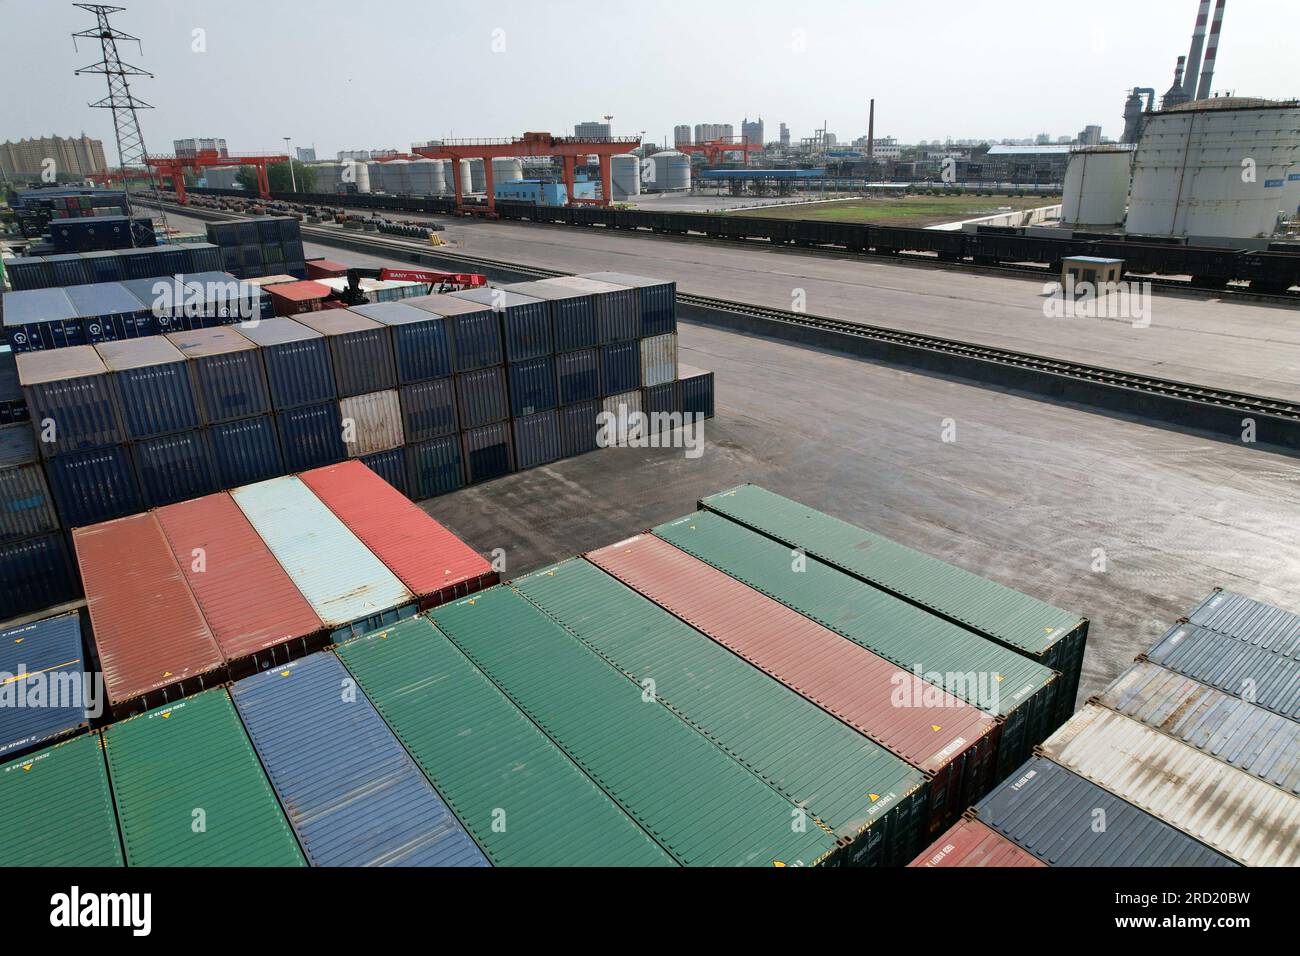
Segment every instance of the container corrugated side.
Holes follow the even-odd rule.
[[[285,468],[290,473],[339,462],[347,458],[347,446],[343,439],[341,416],[338,404],[332,402],[324,405],[298,407],[277,413],[275,420]]]
[[[441,317],[403,303],[378,303],[354,307],[354,311],[389,327],[395,356],[398,381],[402,386],[451,376],[453,369],[449,321]]]
[[[646,388],[675,382],[677,378],[677,333],[670,333],[643,339],[639,342],[640,356],[641,385]]]
[[[643,393],[641,389],[609,396],[602,402],[597,440],[599,447],[609,447],[634,440],[645,432],[643,417]]]
[[[657,536],[906,670],[920,670],[924,679],[981,710],[1004,718],[997,770],[999,777],[1027,759],[1034,745],[1048,736],[1056,713],[1057,675],[1041,665],[873,587],[811,557],[802,556],[800,574],[791,574],[792,549],[715,513],[703,511],[653,529]]]
[[[556,368],[553,356],[545,356],[509,364],[507,369],[510,415],[517,418],[552,409],[557,406]]]
[[[282,662],[315,648],[323,638],[325,626],[229,495],[224,492],[158,509],[154,515],[223,655],[236,674]]]
[[[70,555],[65,534],[61,532],[48,534],[7,543],[0,543],[0,578],[5,584],[0,590],[0,620],[6,620],[71,601],[82,593]]]
[[[506,375],[500,366],[469,371],[455,376],[459,428],[466,430],[505,420],[510,416],[510,405],[506,388]]]
[[[497,310],[501,319],[506,361],[513,362],[553,354],[554,344],[549,302],[500,290],[505,293],[506,302]]]
[[[324,334],[328,344],[337,392],[340,398],[380,391],[397,387],[396,372],[390,330],[386,326],[346,309],[330,310],[298,316],[297,321]]]
[[[512,285],[505,287],[509,291],[546,300],[549,304],[556,351],[560,352],[593,347],[599,344],[599,327],[594,297],[590,294],[554,285],[549,279]]]
[[[33,426],[44,433],[38,444],[42,456],[47,458],[63,453],[114,445],[123,440],[124,435],[107,370],[92,347],[81,346],[42,353],[24,353],[16,356],[18,375]]]
[[[428,612],[435,625],[572,759],[683,865],[794,865],[819,863],[837,854],[835,837],[810,822],[803,832],[791,825],[797,814],[793,805],[656,699],[646,701],[637,686],[512,589],[499,586]],[[685,787],[695,796],[683,800]]]
[[[676,282],[617,272],[587,273],[584,277],[604,282],[631,287],[638,290],[641,316],[641,337],[647,337],[676,331]]]
[[[410,498],[406,447],[399,447],[361,457],[358,461],[374,472],[392,488],[405,497]]]
[[[572,559],[514,580],[512,586],[590,649],[639,686],[653,685],[655,695],[678,715],[742,763],[846,843],[845,861],[865,865],[896,865],[909,859],[921,842],[929,795],[928,778],[803,696],[752,666],[681,619],[584,560]]]
[[[185,354],[190,364],[203,422],[210,424],[267,414],[271,408],[264,367],[258,348],[232,328],[214,328],[190,332],[171,333],[166,338]]]
[[[467,484],[474,484],[493,479],[515,471],[515,459],[510,426],[508,422],[499,422],[478,428],[469,429],[462,433],[462,453]]]
[[[918,828],[892,859],[904,863],[924,841],[948,826],[992,784],[1000,727],[997,720],[901,670],[889,662],[652,535],[641,535],[587,554],[587,560],[690,625],[737,656],[915,768],[928,782]]]
[[[679,409],[682,413],[711,418],[715,415],[715,377],[714,372],[684,365],[679,362],[678,371],[679,378],[678,385]]]
[[[89,678],[94,670],[85,662],[79,614],[74,611],[0,631],[0,671],[9,703],[0,707],[0,759],[9,759],[15,755],[84,729],[88,724],[89,696],[67,697],[48,693],[56,687],[85,691],[89,690]]]
[[[1163,732],[1219,760],[1300,797],[1300,724],[1148,661],[1134,664],[1093,701]]]
[[[453,379],[445,378],[402,387],[399,392],[403,429],[407,442],[413,444],[456,433],[459,429],[457,409],[455,383]]]
[[[558,401],[561,406],[566,406],[598,399],[602,396],[599,349],[591,349],[559,353],[554,358],[558,387]]]
[[[485,857],[384,723],[362,691],[343,692],[349,675],[334,653],[320,653],[236,682],[230,689],[234,703],[310,863],[319,866],[465,866],[488,865]]]
[[[1189,624],[1174,626],[1140,658],[1187,676],[1294,721],[1300,720],[1300,663],[1230,636]]]
[[[256,326],[240,329],[242,334],[257,344],[265,369],[273,407],[277,410],[320,404],[337,398],[329,350],[324,336],[286,317],[261,320]]]
[[[641,334],[640,300],[638,291],[621,285],[575,276],[560,276],[545,281],[556,286],[592,295],[595,300],[601,339],[602,343],[636,340]]]
[[[139,439],[198,428],[200,423],[197,400],[188,364],[182,354],[162,336],[141,339],[102,343],[96,346],[109,370],[114,395],[117,402],[125,435],[129,439]]]
[[[299,478],[361,542],[377,556],[427,608],[475,592],[496,583],[499,577],[488,562],[458,537],[386,483],[383,479],[357,461],[303,473]]]
[[[412,500],[418,501],[449,493],[463,487],[466,479],[463,463],[461,437],[455,434],[407,446],[408,490]]]
[[[1062,673],[1064,677],[1059,696],[1058,724],[1072,712],[1080,677],[1088,624],[1084,618],[917,551],[759,487],[746,485],[704,498],[699,505],[793,547],[797,547],[824,562]]]
[[[57,456],[46,463],[47,477],[57,506],[62,526],[67,529],[88,525],[139,512],[145,505],[127,447],[116,446]]]
[[[598,449],[598,416],[602,409],[601,402],[593,400],[588,402],[562,407],[558,413],[559,418],[561,457],[568,458]]]
[[[548,737],[423,616],[341,645],[338,655],[387,724],[495,865],[538,866],[672,866],[675,861]],[[506,827],[494,826],[496,808],[507,808]]]
[[[453,334],[453,353],[456,372],[462,372],[503,364],[504,358],[499,317],[488,306],[479,309],[450,317]],[[416,304],[419,300],[413,300],[411,304]]]
[[[639,389],[641,383],[640,348],[637,342],[621,342],[603,346],[601,350],[602,394],[608,396]]]
[[[128,865],[136,866],[304,866],[306,861],[225,689],[217,688],[105,728],[103,739]]]
[[[285,472],[274,418],[268,415],[228,422],[212,426],[207,430],[217,474],[217,488],[231,488],[275,477]]]
[[[1060,867],[1233,867],[1236,863],[1148,813],[1056,763],[1037,755],[1018,769],[971,811],[976,818],[1049,866]]]
[[[1300,614],[1231,592],[1217,591],[1210,595],[1187,616],[1189,623],[1232,636],[1253,646],[1261,647],[1293,659],[1300,657]]]
[[[218,484],[206,432],[197,430],[151,438],[137,442],[131,446],[131,457],[146,505],[151,508],[205,495],[217,490]]]
[[[0,816],[10,837],[6,842],[4,865],[12,867],[116,867],[125,863],[99,734],[92,732],[0,766]]]
[[[1043,751],[1051,759],[1241,863],[1253,866],[1300,866],[1300,799],[1208,756],[1139,722],[1089,703],[1043,745]]]
[[[940,868],[953,867],[972,868],[1043,867],[1044,863],[978,821],[972,820],[961,820],[909,864],[909,868]]]
[[[555,461],[560,457],[561,451],[558,417],[554,409],[515,418],[511,422],[516,465],[519,470],[535,467]]]
[[[260,537],[324,623],[339,637],[369,631],[413,614],[416,598],[297,476],[286,476],[233,490],[231,496]]]
[[[15,540],[55,531],[59,526],[53,499],[40,464],[32,425],[25,423],[0,426],[0,541]]]
[[[340,416],[344,441],[350,458],[356,458],[400,447],[405,444],[398,393],[395,389],[345,398],[340,401]]]

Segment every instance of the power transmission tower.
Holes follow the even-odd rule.
[[[158,188],[138,120],[137,110],[154,108],[148,104],[133,97],[127,77],[138,76],[153,78],[153,74],[121,61],[117,47],[117,40],[135,42],[142,53],[142,44],[138,37],[115,30],[109,22],[110,14],[125,11],[124,7],[85,3],[72,4],[95,15],[98,25],[93,29],[72,34],[75,49],[78,37],[97,40],[101,46],[102,60],[76,71],[74,75],[101,74],[107,76],[108,96],[88,105],[94,108],[112,109],[119,160],[129,212],[131,207],[128,173],[133,168],[143,168],[156,195]],[[166,215],[159,199],[158,210],[165,236],[168,231]],[[128,229],[134,247],[135,241],[134,231]]]

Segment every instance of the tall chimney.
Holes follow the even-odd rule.
[[[874,161],[874,122],[875,102],[873,97],[870,101],[868,138],[868,161]]]
[[[1205,99],[1210,96],[1215,67],[1215,62],[1220,38],[1226,0],[1217,0],[1213,23],[1211,27],[1204,63],[1196,99]]]
[[[1190,49],[1185,77],[1184,89],[1189,98],[1195,97],[1196,85],[1201,65],[1204,42],[1210,14],[1211,0],[1201,0]]]
[[[1185,72],[1186,56],[1180,56],[1177,61],[1174,84],[1176,88],[1183,86],[1183,79]]]

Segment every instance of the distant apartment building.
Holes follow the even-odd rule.
[[[214,152],[220,157],[228,156],[227,141],[222,138],[188,138],[174,141],[174,153],[178,156],[194,156],[201,152]]]
[[[1098,125],[1087,125],[1078,135],[1078,143],[1085,146],[1100,145],[1102,138],[1102,128]]]
[[[789,129],[786,123],[782,122],[779,126],[779,137],[780,145],[784,148],[789,148],[791,139]]]
[[[732,140],[734,136],[734,128],[732,124],[709,124],[696,124],[694,128],[694,140],[696,144],[712,140]]]
[[[753,121],[749,121],[747,117],[742,121],[741,128],[741,133],[742,141],[746,143],[752,144],[765,145],[764,130],[764,123],[761,117]]]
[[[77,178],[107,171],[102,140],[88,138],[84,133],[78,138],[53,136],[0,143],[0,172],[7,177],[39,176],[50,167],[60,179]],[[47,160],[53,160],[53,167],[48,165]]]
[[[368,160],[372,158],[370,150],[343,150],[337,152],[336,156],[338,162],[364,160]]]
[[[317,162],[317,157],[315,147],[295,147],[296,159],[300,162],[306,163]]]
[[[589,121],[575,124],[575,137],[581,139],[609,139],[611,135],[611,128],[608,122]]]
[[[690,126],[686,124],[674,126],[673,137],[673,141],[676,146],[692,144],[692,130]]]

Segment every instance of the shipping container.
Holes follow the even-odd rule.
[[[561,444],[557,414],[554,409],[518,417],[512,420],[512,433],[517,469],[522,470],[535,467],[555,461],[561,457]]]
[[[55,533],[0,544],[0,578],[5,584],[0,590],[0,620],[7,620],[60,605],[73,600],[81,594],[81,587],[72,563],[64,533]]]
[[[477,428],[466,429],[462,434],[462,453],[467,484],[474,484],[500,477],[515,471],[515,462],[509,422],[498,422]]]
[[[329,352],[324,335],[288,318],[272,318],[240,329],[240,334],[257,344],[264,363],[273,407],[277,411],[328,402],[337,398]]]
[[[1087,619],[1061,609],[754,485],[746,485],[702,499],[699,505],[794,548],[798,548],[845,573],[959,625],[1063,675],[1058,694],[1057,726],[1072,713],[1079,683],[1088,627]]]
[[[597,441],[599,428],[598,416],[603,408],[599,401],[584,402],[559,408],[560,456],[566,458],[596,450],[599,446]]]
[[[714,372],[678,363],[678,385],[679,409],[683,414],[706,418],[715,417],[715,393]]]
[[[444,437],[409,445],[406,450],[408,474],[408,493],[412,500],[419,501],[449,493],[463,487],[465,483],[461,438],[458,434],[452,434]]]
[[[48,488],[40,462],[32,426],[27,423],[0,425],[0,542],[15,540],[56,531],[59,525],[53,499]]]
[[[278,476],[285,472],[274,420],[269,414],[258,417],[228,422],[211,426],[207,431],[216,472],[217,488],[232,488]]]
[[[499,577],[487,561],[437,521],[385,483],[378,475],[357,461],[305,472],[299,478],[359,540],[419,599],[424,609],[496,584]]]
[[[676,311],[676,286],[675,282],[615,272],[586,273],[586,278],[638,290],[641,325],[638,337],[643,338],[677,332]]]
[[[556,355],[554,359],[558,384],[558,402],[561,407],[598,399],[602,396],[600,368],[600,353],[598,349],[593,348],[579,351],[564,352]]]
[[[1043,745],[1045,756],[1164,821],[1237,862],[1250,866],[1300,866],[1300,799],[1217,760],[1127,717],[1088,703]]]
[[[448,320],[421,309],[399,302],[357,306],[352,310],[389,328],[395,356],[398,382],[403,386],[449,377],[453,372],[450,329]]]
[[[1005,868],[1018,867],[1043,867],[1044,863],[978,821],[962,819],[908,865],[912,868],[975,867]]]
[[[44,352],[20,354],[16,356],[17,369],[31,420],[41,438],[39,446],[42,456],[48,458],[62,453],[114,445],[124,439],[107,368],[94,348],[87,345]]]
[[[72,287],[65,290],[75,315],[82,324],[82,343],[91,344],[104,341],[143,337],[156,334],[156,325],[150,312],[119,282],[104,282]]]
[[[67,530],[143,511],[146,507],[127,446],[114,446],[59,456],[46,462],[46,474],[62,525]]]
[[[5,273],[9,280],[13,290],[18,291],[47,288],[54,284],[51,273],[47,266],[44,258],[39,256],[26,256],[5,259],[3,264]]]
[[[458,421],[455,383],[453,379],[447,378],[402,387],[399,391],[403,430],[407,443],[415,443],[447,435],[453,435],[459,430]]]
[[[643,419],[643,396],[640,388],[627,392],[609,396],[603,400],[597,440],[600,447],[611,447],[635,441],[646,432]]]
[[[297,321],[325,335],[329,346],[338,396],[342,398],[396,388],[396,376],[391,337],[386,326],[346,309],[331,309],[315,314],[299,316]]]
[[[510,415],[510,406],[506,388],[505,370],[498,366],[461,373],[455,377],[457,397],[457,416],[461,430],[467,430],[495,422],[506,420]]]
[[[550,284],[593,296],[596,306],[601,343],[606,344],[619,341],[630,341],[638,339],[641,334],[641,320],[638,290],[614,284],[575,276],[563,276],[547,280]]]
[[[307,862],[225,689],[217,688],[107,727],[102,737],[128,865],[134,866],[277,866],[303,866]]]
[[[189,273],[198,273],[214,271],[223,271],[220,247],[214,244],[206,242],[181,243],[178,248],[185,253],[187,261],[183,271]]]
[[[308,278],[314,280],[326,278],[346,277],[348,266],[326,259],[306,260],[305,266]]]
[[[867,738],[884,747],[918,771],[929,784],[907,838],[889,859],[897,865],[908,861],[923,844],[952,823],[992,785],[1000,727],[996,719],[896,667],[889,662],[652,535],[641,535],[587,554],[586,559]]]
[[[667,431],[679,426],[681,421],[677,391],[677,383],[673,381],[643,389],[642,404],[648,430],[652,432]]]
[[[1139,658],[1184,675],[1294,721],[1300,720],[1300,663],[1233,637],[1190,624],[1182,624],[1174,627],[1144,655]]]
[[[16,352],[56,349],[86,344],[83,325],[65,290],[61,288],[44,288],[24,291],[7,292],[0,296],[0,313],[2,313],[7,341]]]
[[[556,371],[555,360],[551,355],[512,363],[507,368],[511,417],[517,418],[554,408],[557,404]]]
[[[657,536],[889,661],[987,713],[1004,718],[996,776],[1003,776],[1026,759],[1034,746],[1049,734],[1056,709],[1057,675],[1041,665],[870,586],[800,552],[800,573],[791,575],[792,549],[715,513],[703,511],[653,529]]]
[[[84,253],[82,257],[86,267],[90,273],[91,284],[98,283],[121,282],[129,277],[118,250],[98,250]],[[217,265],[211,268],[219,267],[219,256]]]
[[[1300,797],[1300,726],[1284,717],[1149,662],[1137,662],[1109,686],[1094,702],[1160,731],[1218,760]]]
[[[0,760],[8,760],[17,755],[86,729],[95,701],[92,696],[94,669],[85,662],[80,618],[76,611],[51,617],[0,631],[0,673],[5,684],[6,706],[0,706]]]
[[[597,347],[601,341],[595,301],[593,294],[556,285],[550,279],[509,285],[505,287],[508,291],[538,299],[545,300],[549,304],[555,352],[563,352]]]
[[[208,494],[218,489],[218,479],[206,433],[202,431],[191,431],[141,440],[130,447],[131,457],[145,505],[152,508]]]
[[[189,586],[223,656],[236,676],[279,664],[317,648],[324,641],[325,626],[228,493],[223,492],[157,509],[155,516],[177,564]]]
[[[1235,593],[1218,590],[1209,596],[1187,616],[1189,623],[1237,638],[1251,645],[1264,648],[1289,658],[1300,658],[1300,615]]]
[[[343,439],[342,423],[338,403],[292,408],[278,413],[275,417],[285,468],[287,472],[296,472],[339,462],[347,458],[347,447]]]
[[[640,388],[641,378],[639,344],[635,342],[621,342],[604,346],[601,351],[602,391],[603,396],[619,394]]]
[[[675,382],[677,378],[677,343],[676,332],[639,340],[641,380],[639,384],[646,388]]]
[[[870,865],[896,865],[910,859],[922,841],[929,790],[927,776],[886,751],[818,705],[737,657],[725,645],[715,644],[697,621],[689,625],[675,615],[582,559],[572,559],[515,580],[511,585],[589,648],[640,687],[653,683],[655,696],[679,716],[749,768],[846,845],[844,861]]]
[[[257,346],[233,328],[226,327],[168,334],[166,338],[188,359],[199,402],[200,413],[205,424],[214,424],[263,415],[269,412],[271,407],[265,372]]]
[[[350,458],[356,458],[400,447],[405,444],[398,393],[394,388],[386,391],[354,396],[342,399],[339,405],[343,439]]]
[[[520,594],[506,587],[497,587],[428,612],[434,624],[592,779],[598,780],[619,806],[683,865],[812,865],[839,855],[836,838],[811,821],[805,827],[791,826],[798,813],[793,804],[678,716],[661,699],[646,699],[639,686],[565,631]],[[687,792],[709,799],[682,799]]]
[[[504,356],[499,318],[490,306],[463,298],[458,294],[433,294],[404,300],[404,304],[422,309],[447,319],[452,333],[452,350],[455,372],[462,372],[503,364]]]
[[[505,361],[514,362],[551,354],[554,350],[550,308],[544,300],[498,288],[485,287],[452,293],[454,298],[490,307],[500,322]]]
[[[1233,867],[1236,863],[1130,803],[1044,757],[1035,756],[974,807],[973,816],[1047,865],[1061,867]]]
[[[150,512],[74,530],[73,539],[110,711],[119,718],[178,698],[224,680],[224,659],[159,524]]]
[[[298,477],[287,476],[236,489],[229,493],[263,541],[336,640],[375,629],[415,614],[416,598]]]
[[[80,285],[93,281],[93,275],[84,259],[78,254],[56,254],[43,257],[47,276],[50,286],[57,287]]]
[[[270,298],[274,314],[282,317],[302,315],[319,311],[323,301],[329,297],[332,291],[329,287],[317,282],[308,280],[273,285],[265,288]],[[261,272],[260,249],[252,255],[258,262],[250,262],[245,258],[241,266],[246,270],[250,267]]]
[[[672,866],[675,861],[448,640],[423,616],[344,644],[337,650],[340,658],[390,728],[495,866]],[[494,826],[497,808],[507,808],[508,826]]]
[[[400,447],[361,457],[358,461],[384,480],[387,484],[406,498],[410,498],[406,447]]]
[[[101,343],[95,347],[108,370],[126,438],[135,440],[198,428],[200,421],[194,387],[185,356],[163,336]]]
[[[486,858],[399,743],[362,691],[341,692],[350,678],[337,657],[330,653],[320,653],[239,681],[230,688],[232,698],[308,860],[315,866],[488,866]]]
[[[99,734],[89,734],[71,739],[46,750],[0,765],[0,815],[8,834],[4,863],[9,867],[117,867],[125,863]]]

